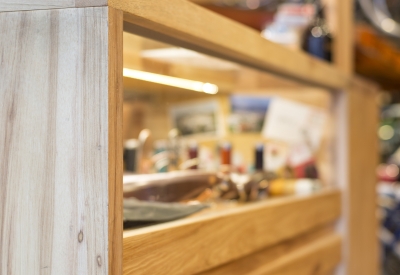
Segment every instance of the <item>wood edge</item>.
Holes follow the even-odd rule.
[[[10,2],[5,3],[4,1],[0,0],[0,13],[7,12],[19,12],[28,11],[49,10],[58,9],[79,8],[102,7],[108,6],[108,0],[78,0],[72,1],[68,4],[58,4],[54,0],[55,4],[51,5],[45,4],[42,5],[38,3],[31,4],[19,3],[8,3]],[[6,5],[8,5],[8,9]]]
[[[99,7],[108,6],[108,0],[75,0],[75,6],[76,8],[93,7]]]
[[[125,230],[123,234],[123,238],[127,239],[131,237],[135,237],[161,231],[179,227],[192,224],[199,223],[207,222],[218,219],[224,217],[240,215],[247,212],[260,210],[266,208],[271,208],[283,205],[290,203],[294,203],[304,201],[311,199],[315,199],[319,197],[325,197],[341,195],[341,191],[337,189],[329,189],[327,190],[323,190],[311,195],[303,196],[297,196],[277,198],[239,206],[236,208],[223,210],[215,212],[211,212],[204,215],[192,217],[180,220],[138,229],[129,230]]]
[[[123,12],[109,7],[108,12],[108,90],[109,103],[108,118],[109,157],[108,161],[109,177],[108,231],[108,261],[109,267],[108,274],[122,274],[122,236],[123,232],[122,179],[123,174],[122,153],[122,117],[123,95],[122,62]]]

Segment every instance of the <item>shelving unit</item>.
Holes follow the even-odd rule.
[[[0,274],[190,274],[235,274],[232,270],[240,271],[240,266],[246,266],[248,274],[295,274],[327,274],[340,262],[339,274],[378,274],[377,226],[375,216],[375,169],[378,159],[370,156],[377,146],[375,136],[378,109],[375,102],[376,89],[374,85],[354,77],[349,72],[299,52],[294,52],[265,40],[255,31],[213,13],[185,0],[115,0],[103,1],[67,0],[47,1],[43,0],[11,2],[0,0],[0,65],[0,91],[0,155],[4,156],[0,165]],[[129,32],[201,52],[306,84],[328,89],[334,98],[336,171],[339,189],[326,191],[305,197],[291,197],[262,202],[225,210],[219,210],[179,221],[123,233],[122,226],[122,173],[123,31]],[[189,243],[195,251],[187,251]]]

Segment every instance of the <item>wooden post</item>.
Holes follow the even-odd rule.
[[[0,274],[121,274],[122,248],[122,201],[116,199],[122,196],[121,140],[122,126],[122,13],[107,7],[72,8],[45,10],[46,6],[42,5],[43,10],[6,12],[21,6],[0,2],[0,74]],[[49,1],[51,8],[70,1]],[[30,9],[29,5],[23,5],[23,9]]]
[[[378,164],[377,133],[376,135],[379,109],[376,102],[376,97],[378,89],[376,85],[354,77],[354,1],[346,0],[326,0],[330,13],[335,15],[331,19],[331,24],[334,28],[334,42],[333,53],[335,66],[341,71],[353,79],[345,90],[335,94],[337,99],[336,114],[339,139],[336,147],[338,173],[337,180],[343,191],[343,216],[339,227],[344,236],[343,261],[338,273],[351,275],[356,274],[375,275],[379,274],[379,250],[377,237],[378,225],[376,215],[376,185],[377,181],[375,172]]]
[[[355,79],[352,84],[347,97],[348,117],[347,122],[348,138],[348,178],[347,201],[348,231],[348,259],[347,274],[352,274],[375,275],[380,274],[379,269],[379,251],[377,234],[378,232],[378,220],[376,214],[376,186],[377,182],[376,171],[378,164],[378,141],[377,134],[379,114],[379,110],[377,100],[377,87],[371,83]]]

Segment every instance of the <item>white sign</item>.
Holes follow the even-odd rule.
[[[268,139],[284,141],[289,145],[300,144],[304,143],[309,145],[314,151],[318,148],[320,144],[324,126],[326,119],[326,114],[323,110],[303,104],[288,100],[279,98],[274,98],[270,104],[264,123],[263,131],[262,132],[264,137]]]

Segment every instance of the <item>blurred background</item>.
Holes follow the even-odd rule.
[[[213,202],[228,204],[233,201],[252,201],[276,196],[310,192],[335,185],[334,161],[331,151],[334,128],[332,95],[328,91],[315,87],[310,87],[236,64],[189,50],[126,33],[124,37],[124,68],[124,91],[124,117],[125,163],[124,190],[126,199],[132,197],[143,201],[160,203],[197,201],[200,205],[183,208],[167,219],[161,210],[160,217],[144,221],[152,223],[185,216],[201,210]],[[376,136],[379,141],[380,164],[376,167],[378,200],[377,205],[380,228],[378,237],[381,243],[382,275],[400,274],[400,0],[356,0],[354,4],[354,72],[377,84],[380,91],[376,101],[381,111]],[[296,51],[302,51],[331,63],[335,58],[333,49],[336,35],[342,31],[336,21],[334,0],[191,0],[205,8],[243,24],[259,32],[262,37]],[[199,183],[191,189],[183,189],[178,177],[190,177]],[[288,122],[285,129],[280,110],[296,110],[294,117],[284,117]],[[290,127],[307,120],[308,125],[294,130]],[[160,173],[169,173],[166,182],[157,177]],[[126,223],[127,227],[141,226],[141,223]],[[185,82],[181,79],[197,79],[198,83]],[[292,91],[303,89],[302,97]],[[201,93],[187,93],[188,88]],[[177,79],[163,78],[166,74]],[[142,182],[148,183],[144,189]]]

